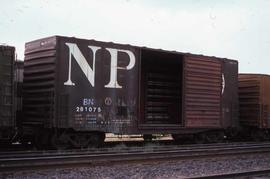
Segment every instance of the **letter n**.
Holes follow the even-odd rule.
[[[93,68],[90,67],[87,61],[76,44],[72,43],[64,43],[68,46],[69,50],[69,61],[68,76],[68,80],[63,84],[66,85],[74,85],[76,84],[72,82],[71,77],[71,65],[72,55],[84,74],[87,78],[91,85],[94,87],[95,83],[94,78],[95,80],[95,62],[96,58],[95,58],[97,50],[98,50],[102,47],[90,46],[88,46],[91,50],[93,53]]]

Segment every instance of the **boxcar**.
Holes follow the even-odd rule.
[[[10,46],[0,46],[0,141],[2,142],[6,142],[10,141],[10,140],[14,134],[15,126],[15,115],[14,110],[15,112],[14,105],[14,82],[13,75],[14,71],[15,55],[15,48]]]
[[[240,114],[240,125],[244,127],[245,136],[248,136],[256,140],[264,140],[269,139],[270,119],[270,75],[256,74],[239,74],[239,92]]]
[[[25,115],[23,122],[25,137],[37,141],[42,141],[60,147],[69,145],[78,146],[86,146],[103,140],[106,132],[118,134],[142,134],[146,136],[159,133],[164,134],[172,134],[177,139],[183,135],[206,134],[208,138],[216,139],[216,134],[238,127],[238,104],[237,83],[238,63],[234,60],[169,51],[104,42],[57,36],[53,36],[26,43],[25,50],[24,79],[24,97],[23,104]],[[201,138],[205,135],[196,135]]]

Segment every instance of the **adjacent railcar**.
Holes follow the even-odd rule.
[[[57,36],[54,36],[26,43],[25,48],[23,102],[24,117],[22,122],[25,139],[33,140],[42,145],[52,144],[57,147],[65,147],[69,145],[78,146],[89,146],[103,141],[106,132],[118,134],[143,134],[147,137],[157,133],[172,134],[177,139],[184,135],[196,136],[201,139],[205,137],[215,139],[219,136],[223,137],[223,133],[239,127],[238,120],[238,99],[237,86],[238,62],[233,60],[161,50],[104,42]]]
[[[248,136],[256,140],[268,140],[270,137],[269,133],[270,131],[270,92],[269,94],[270,88],[270,75],[258,74],[239,74],[239,100],[240,106],[239,104],[240,112],[240,123],[243,128],[245,133],[244,136]]]
[[[15,55],[15,48],[10,46],[0,46],[0,141],[3,142],[9,142],[14,134],[16,125],[15,118],[14,97],[14,82],[13,75],[14,71]]]

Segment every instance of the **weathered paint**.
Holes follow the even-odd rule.
[[[57,105],[59,122],[57,126],[69,127],[73,127],[77,130],[96,130],[109,132],[112,131],[116,133],[126,133],[137,126],[137,106],[138,96],[137,92],[138,74],[138,53],[136,48],[128,46],[124,46],[107,43],[69,38],[58,38],[58,48],[60,48],[62,53],[59,56],[58,65],[61,65],[57,74],[58,82],[58,92],[59,96]],[[82,57],[70,56],[70,48],[68,49],[66,43],[77,45]],[[75,85],[69,86],[64,84],[68,76],[68,71],[72,73],[71,79]],[[79,65],[83,59],[85,64]],[[93,49],[89,51],[89,45]],[[66,63],[71,61],[70,65]],[[72,69],[68,70],[71,65]],[[68,60],[71,58],[76,60]],[[87,74],[90,70],[92,72]]]
[[[130,134],[135,133],[179,133],[183,131],[211,128],[226,128],[234,125],[232,118],[236,119],[235,114],[232,109],[237,98],[227,98],[227,96],[235,96],[235,92],[231,92],[237,80],[237,62],[226,59],[159,50],[97,41],[55,36],[34,41],[27,43],[25,54],[24,108],[26,117],[22,123],[26,126],[33,126],[37,125],[47,128],[73,129],[79,131],[99,131]]]
[[[240,121],[241,125],[253,127],[266,128],[270,128],[270,92],[269,94],[270,88],[270,76],[268,75],[256,74],[239,74],[239,92],[240,114]]]
[[[222,102],[222,116],[221,125],[225,128],[238,128],[239,126],[239,118],[238,120],[239,114],[238,91],[238,62],[234,60],[223,60],[222,65],[222,98],[221,96]]]
[[[91,130],[120,133],[126,133],[128,129],[137,127],[137,112],[138,90],[136,90],[138,81],[138,53],[136,48],[129,46],[117,45],[110,43],[104,43],[95,41],[61,37],[52,37],[26,44],[25,73],[25,84],[24,89],[25,93],[24,106],[27,115],[24,124],[35,124],[47,127],[68,128],[72,128],[76,130],[85,131]]]
[[[185,60],[185,118],[187,127],[212,127],[221,128],[221,109],[222,75],[222,70],[221,72],[222,65],[220,60],[192,56],[188,56]]]

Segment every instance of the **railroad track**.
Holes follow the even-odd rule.
[[[0,171],[9,171],[23,169],[32,169],[40,167],[53,167],[60,166],[58,167],[89,164],[94,165],[105,165],[120,162],[136,162],[143,161],[147,162],[152,161],[168,160],[191,159],[196,159],[204,157],[213,157],[233,155],[237,155],[263,153],[270,153],[270,143],[231,143],[227,144],[223,143],[221,144],[195,145],[171,146],[155,146],[139,147],[107,148],[83,150],[57,151],[32,151],[10,152],[0,152]]]
[[[224,174],[211,175],[207,176],[197,176],[199,177],[193,176],[190,178],[194,179],[198,179],[196,178],[205,179],[214,179],[218,178],[227,179],[235,179],[239,178],[243,179],[243,176],[246,179],[254,177],[262,177],[262,179],[265,178],[263,179],[269,178],[270,173],[270,169],[265,169],[267,170],[258,170],[250,171],[246,171]]]

